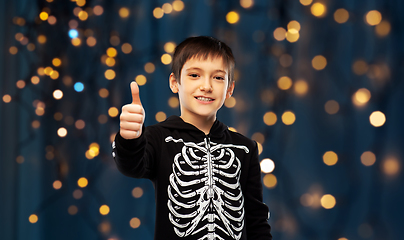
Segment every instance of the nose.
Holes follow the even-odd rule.
[[[205,78],[201,84],[199,88],[200,88],[201,91],[210,92],[212,92],[213,88],[212,90],[212,85],[210,80],[209,78]]]

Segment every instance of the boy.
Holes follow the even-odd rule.
[[[227,127],[216,119],[216,114],[226,99],[232,95],[234,88],[233,74],[234,58],[231,49],[224,43],[214,38],[201,36],[188,38],[177,46],[173,56],[172,71],[169,80],[171,90],[179,96],[181,116],[171,116],[164,121],[155,125],[144,127],[145,112],[140,102],[138,85],[134,82],[131,83],[132,103],[123,106],[120,118],[120,129],[113,144],[113,153],[118,169],[124,174],[131,177],[151,179],[154,185],[156,197],[156,215],[155,240],[194,239],[233,239],[254,240],[258,239],[267,240],[272,239],[268,222],[268,208],[262,201],[262,191],[260,170],[256,143],[238,133],[229,131]]]

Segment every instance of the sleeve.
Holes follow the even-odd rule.
[[[245,199],[247,234],[247,239],[264,240],[272,240],[271,228],[268,222],[269,214],[269,208],[263,202],[261,178],[261,174],[258,156],[258,152],[256,142],[255,144],[255,148],[252,155],[249,166],[247,183],[246,192],[244,195]]]
[[[116,134],[115,139],[112,145],[113,155],[116,164],[119,171],[126,176],[137,178],[144,178],[153,179],[155,175],[155,171],[157,155],[157,151],[154,150],[158,148],[158,142],[154,141],[151,133],[148,128],[143,127],[142,134],[139,138],[130,140],[125,139],[121,136],[119,132]]]

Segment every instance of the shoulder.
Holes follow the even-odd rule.
[[[255,149],[257,147],[257,143],[249,138],[240,133],[229,130],[226,130],[225,133],[230,138],[231,142],[232,142],[235,144],[245,145],[246,146],[251,150]]]

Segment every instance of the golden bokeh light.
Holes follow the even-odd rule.
[[[352,102],[358,107],[363,106],[370,100],[371,96],[371,94],[369,90],[365,88],[361,88],[353,94],[352,98]]]
[[[62,186],[62,182],[59,180],[57,180],[53,182],[53,188],[57,190],[61,188]]]
[[[2,98],[3,102],[7,103],[11,102],[12,98],[9,94],[5,94],[5,96],[4,94]]]
[[[164,44],[164,50],[168,53],[173,53],[175,49],[176,45],[174,42],[168,42]]]
[[[104,10],[102,6],[98,5],[96,5],[95,7],[94,5],[93,12],[94,14],[98,16],[102,15]]]
[[[31,214],[29,217],[29,222],[33,224],[37,222],[38,220],[38,216],[35,214]]]
[[[301,79],[297,80],[294,84],[294,89],[295,93],[299,96],[303,96],[307,94],[308,90],[309,87],[307,82],[305,80]]]
[[[130,226],[135,229],[139,227],[141,224],[141,223],[140,219],[135,217],[136,218],[132,218],[130,221]]]
[[[361,75],[365,74],[368,70],[368,68],[369,68],[367,63],[363,60],[357,60],[353,63],[352,67],[352,71],[357,75]]]
[[[73,198],[77,199],[81,199],[83,196],[83,191],[79,189],[75,189],[77,190],[74,190],[72,194]]]
[[[35,76],[31,77],[31,83],[35,85],[39,83],[40,82],[40,78],[38,76]]]
[[[106,52],[108,56],[109,57],[113,58],[117,56],[117,50],[115,48],[111,47],[109,47]]]
[[[231,11],[227,13],[226,17],[226,21],[231,24],[235,24],[236,23],[239,21],[240,17],[238,13],[234,11]]]
[[[124,7],[122,7],[121,9],[120,7],[119,14],[121,18],[127,18],[130,14],[130,12],[128,8]]]
[[[373,125],[375,127],[380,127],[384,125],[386,121],[386,118],[384,114],[380,111],[375,111],[370,115],[369,119],[372,126]]]
[[[84,129],[85,125],[85,124],[84,120],[79,119],[79,121],[78,119],[75,123],[75,127],[80,130],[83,129]]]
[[[334,13],[334,19],[336,22],[341,24],[347,22],[349,18],[349,13],[346,9],[340,8],[341,9],[337,9]]]
[[[106,70],[104,74],[105,78],[109,80],[113,80],[116,76],[116,74],[114,70],[110,69]]]
[[[108,89],[104,88],[101,88],[99,91],[99,96],[102,98],[107,98],[109,96],[109,92]]]
[[[164,15],[164,10],[162,8],[158,7],[156,7],[153,11],[153,16],[158,19],[162,18]]]
[[[168,101],[168,105],[172,108],[177,108],[179,105],[179,101],[178,97],[174,96],[170,97]]]
[[[78,213],[78,209],[77,206],[73,205],[72,205],[68,207],[68,213],[71,215],[76,215]]]
[[[71,39],[71,41],[72,45],[76,46],[76,47],[81,45],[81,39],[79,38],[75,38]]]
[[[268,158],[266,158],[264,159],[260,162],[260,167],[262,172],[265,173],[269,173],[273,172],[273,171],[275,168],[275,163],[273,162],[274,161]]]
[[[142,197],[143,193],[143,189],[139,187],[135,187],[132,191],[132,195],[134,198],[138,198]]]
[[[383,173],[391,177],[392,177],[396,176],[399,172],[401,167],[399,162],[398,159],[397,159],[393,157],[388,157],[390,158],[385,159],[382,164],[382,169]]]
[[[49,15],[47,12],[41,12],[39,15],[39,17],[42,21],[46,21],[48,19]]]
[[[370,151],[367,151],[363,153],[360,158],[361,159],[361,163],[366,166],[372,166],[376,161],[376,157],[374,153]]]
[[[27,46],[27,50],[30,51],[34,51],[36,47],[34,43],[29,43]]]
[[[56,67],[59,67],[61,64],[62,63],[60,59],[59,58],[55,58],[52,60],[52,64]]]
[[[376,10],[372,10],[367,13],[365,17],[365,22],[370,25],[373,26],[377,25],[381,22],[382,18],[382,16],[380,12]]]
[[[291,125],[295,122],[296,118],[295,114],[291,111],[285,111],[282,115],[282,122],[286,125]]]
[[[18,48],[14,46],[10,47],[9,50],[10,54],[14,55],[18,53]]]
[[[157,112],[155,116],[156,121],[161,122],[165,120],[166,120],[167,116],[166,115],[164,112],[160,111],[161,112]]]
[[[46,36],[42,35],[39,35],[37,38],[38,43],[42,44],[46,43],[47,39]]]
[[[271,174],[266,174],[263,179],[263,182],[264,186],[270,189],[275,188],[277,184],[277,179],[275,175]]]
[[[254,133],[251,137],[251,139],[257,142],[258,143],[263,144],[265,140],[265,136],[260,132],[258,132]]]
[[[86,0],[75,0],[77,5],[77,6],[82,7],[86,4]]]
[[[56,70],[52,70],[49,76],[50,76],[51,79],[55,80],[59,78],[59,72]]]
[[[339,238],[337,239],[339,240],[349,240],[347,238],[343,237]]]
[[[321,2],[318,2],[314,3],[311,7],[311,12],[314,16],[319,17],[324,17],[326,14],[326,10],[327,10],[326,6],[322,3]]]
[[[299,32],[301,28],[301,26],[299,22],[295,20],[293,20],[289,22],[287,26],[288,31],[293,32]]]
[[[281,27],[279,27],[275,29],[273,33],[274,38],[278,41],[283,41],[286,37],[286,32],[287,32],[285,28]]]
[[[57,20],[55,16],[49,16],[47,20],[50,25],[52,25],[56,24]]]
[[[110,109],[109,107],[108,113],[110,117],[117,117],[119,113],[119,110],[115,107],[111,107]]]
[[[161,58],[161,62],[165,65],[167,65],[171,63],[172,59],[171,55],[166,53],[162,55]]]
[[[235,107],[236,103],[236,99],[233,97],[229,97],[231,98],[226,99],[224,104],[227,108],[231,108]]]
[[[164,3],[162,6],[162,8],[165,14],[170,14],[173,10],[173,8],[171,4],[169,3]]]
[[[62,127],[58,129],[57,132],[58,136],[60,137],[64,137],[67,135],[67,131],[66,128]]]
[[[78,14],[78,18],[82,21],[84,21],[88,19],[88,13],[85,11],[80,11]]]
[[[116,62],[114,58],[108,57],[105,59],[105,64],[110,67],[116,66],[115,65]]]
[[[330,194],[327,194],[322,196],[320,202],[321,200],[321,206],[326,209],[330,209],[334,208],[336,204],[336,200],[335,197]]]
[[[287,90],[292,87],[292,81],[289,77],[285,76],[284,76],[280,78],[279,78],[277,82],[278,87],[282,90]]]
[[[376,34],[380,37],[384,37],[388,35],[389,34],[391,30],[391,25],[389,21],[383,20],[377,26],[376,24],[375,30]]]
[[[110,210],[109,206],[105,205],[102,205],[99,209],[100,214],[103,215],[108,215],[110,211]]]
[[[185,6],[183,2],[180,0],[177,0],[173,1],[172,5],[174,10],[177,11],[181,11],[183,10]]]
[[[329,114],[331,114],[329,115],[335,114],[339,111],[340,107],[338,102],[334,100],[330,100],[326,102],[324,108],[325,106],[325,111]]]
[[[105,114],[101,114],[100,116],[99,114],[98,121],[100,124],[104,124],[107,123],[108,119],[108,118]]]
[[[307,6],[311,4],[313,0],[299,0],[302,5]]]
[[[287,31],[286,34],[286,40],[292,43],[298,41],[298,40],[300,37],[300,36],[299,32],[295,31]]]
[[[111,229],[111,225],[110,222],[106,221],[104,221],[100,223],[98,227],[98,229],[101,233],[106,234],[110,233]],[[107,240],[115,240],[114,238],[110,238]]]
[[[86,43],[89,47],[94,47],[96,45],[97,41],[95,37],[91,36],[87,38]]]
[[[325,57],[321,55],[319,55],[315,56],[312,60],[312,67],[317,70],[322,70],[326,67],[327,63],[327,61]]]
[[[277,117],[275,113],[273,112],[268,112],[264,114],[263,119],[264,123],[269,126],[270,126],[274,125],[277,121]]]
[[[153,73],[155,70],[155,65],[153,63],[149,62],[145,64],[144,69],[147,73]]]
[[[240,0],[240,4],[242,7],[248,9],[246,8],[251,8],[253,6],[254,2],[253,0]]]
[[[139,75],[137,76],[136,76],[135,80],[138,85],[141,86],[145,85],[147,81],[147,78],[143,75]]]
[[[331,151],[327,151],[323,156],[323,161],[326,165],[331,166],[335,165],[338,161],[338,156],[335,152]]]
[[[82,188],[86,187],[88,185],[88,181],[85,177],[81,177],[77,182],[78,186]]]
[[[53,97],[58,100],[61,100],[59,99],[63,98],[63,92],[60,90],[58,89],[53,92]]]
[[[131,53],[133,49],[131,44],[127,43],[123,43],[125,44],[122,44],[121,49],[123,53],[127,54]]]

